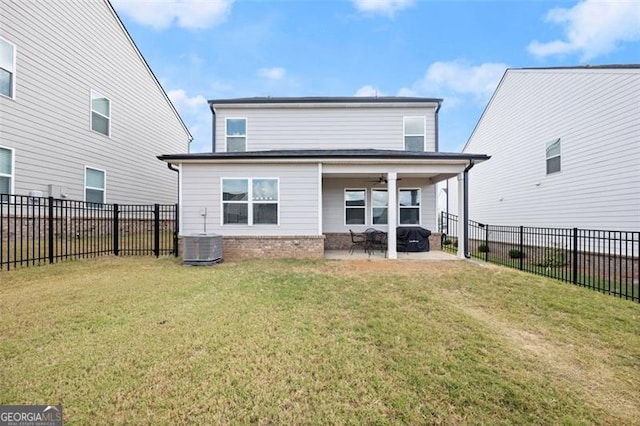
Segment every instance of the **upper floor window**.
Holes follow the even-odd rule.
[[[14,166],[14,153],[13,149],[0,147],[0,194],[12,194],[14,178],[13,174]],[[5,195],[1,195],[2,199],[0,201],[6,202],[8,197]]]
[[[246,151],[247,122],[246,118],[226,118],[226,152],[242,152]]]
[[[560,137],[546,144],[546,174],[550,174],[555,173],[561,171],[561,142]]]
[[[399,220],[400,224],[413,225],[420,225],[420,202],[421,194],[420,189],[399,189]]]
[[[0,94],[10,98],[14,98],[15,84],[16,46],[1,38],[0,39]]]
[[[91,90],[91,129],[104,135],[110,136],[110,120],[111,122],[110,113],[110,100],[96,91]]]
[[[274,178],[222,178],[222,192],[223,224],[236,224],[255,225],[266,224],[277,225],[279,221],[278,218],[279,188],[278,179]]]
[[[372,189],[372,193],[371,197],[372,201],[372,225],[384,225],[388,224],[388,193],[386,189]]]
[[[102,170],[85,167],[85,202],[104,204],[105,203],[106,181],[106,172]]]
[[[425,116],[419,116],[417,117],[404,117],[404,147],[405,151],[425,151]]]
[[[366,199],[366,189],[345,189],[345,224],[350,225],[365,225]]]

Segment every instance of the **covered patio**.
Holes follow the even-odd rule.
[[[463,206],[467,204],[467,188],[468,172],[476,164],[489,158],[483,155],[449,153],[357,151],[340,157],[325,158],[320,165],[321,179],[321,232],[325,237],[325,258],[340,258],[345,256],[341,252],[351,247],[351,231],[361,234],[374,229],[385,234],[387,249],[386,256],[362,254],[368,258],[380,258],[397,259],[406,254],[397,252],[402,243],[398,236],[398,227],[420,227],[431,232],[431,248],[440,251],[440,237],[438,233],[436,183],[458,176],[458,205]],[[427,253],[409,253],[413,259],[438,257]],[[457,254],[459,258],[465,257],[465,245],[461,244]],[[458,235],[464,235],[464,221],[460,220]],[[358,208],[362,211],[355,217],[350,216],[350,212]],[[351,192],[356,198],[350,199]],[[442,258],[449,258],[449,253]]]

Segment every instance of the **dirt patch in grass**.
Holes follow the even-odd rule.
[[[456,305],[465,313],[478,320],[494,334],[505,340],[510,346],[524,358],[529,358],[544,373],[558,381],[565,382],[565,386],[578,390],[583,398],[600,411],[605,412],[609,410],[616,412],[617,416],[607,419],[612,422],[616,419],[622,418],[633,419],[638,413],[638,392],[629,392],[629,377],[619,377],[607,363],[594,360],[609,360],[614,354],[610,351],[606,351],[591,347],[579,347],[569,344],[562,344],[534,331],[523,329],[521,325],[506,322],[498,316],[487,311],[476,307],[465,306],[460,300],[456,300]]]

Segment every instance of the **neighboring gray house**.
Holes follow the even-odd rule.
[[[289,256],[322,257],[325,249],[350,248],[349,230],[360,232],[372,227],[383,231],[394,230],[397,225],[423,227],[436,232],[436,183],[461,173],[473,162],[478,163],[489,158],[483,155],[438,152],[437,125],[441,99],[393,97],[305,97],[301,98],[252,98],[215,100],[209,101],[214,117],[213,152],[197,154],[167,154],[158,158],[180,168],[181,235],[210,232],[224,235],[225,256]],[[390,232],[388,258],[396,258],[396,232]]]
[[[616,65],[555,68],[528,68],[507,70],[462,152],[485,152],[493,158],[474,169],[469,192],[469,218],[484,223],[492,224],[636,231],[640,229],[640,65]],[[451,213],[457,213],[456,181],[449,182],[449,208]],[[446,210],[446,196],[441,192],[439,210]]]
[[[187,152],[191,135],[108,1],[0,1],[0,192],[20,195],[39,194],[75,200],[114,203],[177,203],[177,174],[156,160],[156,156],[164,152]]]

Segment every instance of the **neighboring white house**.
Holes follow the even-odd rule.
[[[482,152],[491,156],[491,160],[475,167],[469,182],[469,219],[488,224],[640,231],[640,65],[634,65],[553,68],[508,69],[465,146],[463,152]],[[449,180],[449,212],[457,214],[457,181]],[[446,211],[445,185],[440,184],[439,210]]]
[[[39,194],[74,200],[113,203],[172,203],[177,201],[177,174],[156,160],[156,156],[164,152],[187,152],[191,135],[108,1],[4,1],[0,2],[0,192],[20,195]]]
[[[162,155],[160,159],[180,167],[181,235],[210,232],[224,235],[226,257],[246,253],[263,256],[299,256],[322,257],[325,248],[349,248],[351,231],[361,232],[371,227],[385,232],[398,226],[418,226],[437,232],[436,183],[461,173],[473,160],[477,163],[488,159],[485,155],[438,152],[437,127],[441,99],[393,97],[311,97],[307,98],[251,98],[208,101],[215,118],[212,153]],[[396,258],[396,232],[389,232],[389,258]]]

